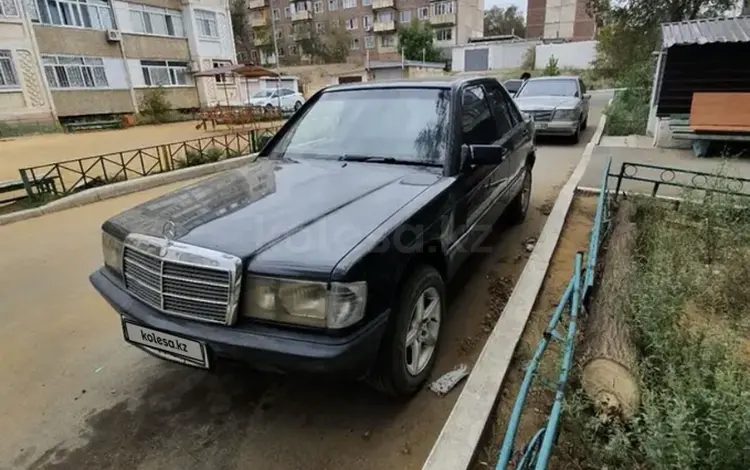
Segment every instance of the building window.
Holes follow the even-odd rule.
[[[289,7],[285,7],[284,10],[284,14],[285,18],[290,18],[291,16],[291,8]]]
[[[16,6],[15,0],[0,0],[0,16],[7,17],[19,17],[19,10],[17,4]]]
[[[10,50],[0,50],[0,88],[16,88],[20,86]]]
[[[454,13],[454,2],[439,2],[441,3],[436,3],[432,5],[433,11],[433,15],[440,15]]]
[[[314,4],[314,12],[317,13],[321,13],[323,10],[323,2],[321,1],[316,1]]]
[[[217,83],[221,83],[232,84],[234,83],[234,76],[232,72],[227,74],[214,76]],[[233,65],[231,61],[213,60],[213,68],[219,68]]]
[[[129,5],[131,23],[133,31],[140,33],[185,37],[181,13],[176,10],[171,10],[135,5]]]
[[[324,24],[319,22],[315,24],[316,32],[318,32],[319,33],[324,31]]]
[[[416,11],[419,12],[417,16],[419,20],[424,20],[428,19],[429,15],[429,7],[421,7]]]
[[[396,45],[395,36],[393,35],[383,35],[385,36],[381,36],[381,46],[384,47],[395,47]]]
[[[214,12],[203,10],[195,10],[196,21],[198,28],[198,35],[204,37],[217,38],[219,37],[217,24],[216,13]]]
[[[372,4],[372,0],[362,0],[362,5],[365,6],[370,6]]]
[[[57,56],[45,55],[41,57],[46,77],[51,88],[106,88],[109,86],[103,59],[94,57],[68,56],[59,55]]]
[[[411,10],[405,10],[400,12],[399,21],[399,22],[404,23],[409,23],[411,20]]]
[[[344,9],[355,8],[357,5],[357,0],[343,0],[343,7]]]
[[[362,17],[362,21],[363,27],[366,31],[367,30],[372,27],[372,16],[370,15],[366,15]]]
[[[374,37],[372,36],[365,36],[364,41],[366,50],[367,49],[373,49],[375,44]]]
[[[452,28],[448,28],[444,29],[439,29],[435,30],[435,39],[438,41],[451,41],[452,39]]]
[[[187,62],[174,62],[141,60],[141,66],[146,86],[169,86],[192,85],[192,80],[189,73]]]
[[[359,38],[352,38],[351,41],[350,46],[350,50],[359,50],[360,48],[360,43]]]
[[[273,9],[273,19],[278,20],[280,19],[280,13],[279,9]]]
[[[283,47],[279,47],[278,52],[279,50],[279,57],[283,57],[285,54],[284,48]]]
[[[38,19],[34,20],[46,24],[101,29],[113,29],[112,13],[109,5],[106,1],[98,0],[81,1],[73,0],[36,0],[39,11]]]
[[[387,12],[378,12],[377,17],[377,21],[381,23],[383,23],[393,21],[393,14],[389,11],[385,11]]]
[[[338,8],[338,0],[328,0],[328,10],[331,11],[336,11]]]
[[[283,28],[280,28],[275,31],[276,39],[281,39],[283,36]]]
[[[358,29],[358,21],[356,17],[354,17],[346,20],[345,25],[345,29],[348,30],[354,30]]]

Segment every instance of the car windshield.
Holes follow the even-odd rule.
[[[361,158],[379,159],[398,162],[443,165],[447,151],[448,123],[450,90],[423,88],[373,88],[367,89],[334,91],[322,94],[314,104],[284,135],[270,153],[270,157],[294,156],[350,159]]]
[[[533,80],[527,80],[517,96],[522,97],[547,96],[557,96],[574,97],[578,89],[575,79],[547,79]]]
[[[262,98],[269,97],[272,95],[275,90],[263,90],[253,95],[253,98]]]
[[[504,85],[506,89],[509,93],[516,93],[522,84],[522,80],[512,79],[504,82]]]

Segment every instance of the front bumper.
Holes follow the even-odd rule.
[[[249,324],[232,327],[205,323],[173,317],[160,312],[130,296],[112,276],[103,268],[91,274],[89,279],[93,286],[123,318],[146,327],[201,342],[205,344],[211,365],[221,358],[244,362],[257,369],[285,373],[296,372],[342,376],[353,378],[363,378],[373,365],[385,330],[390,310],[383,312],[360,329],[344,337],[335,337],[256,324]],[[145,348],[140,348],[147,352],[152,352]]]
[[[535,121],[535,131],[537,135],[574,135],[578,129],[580,125],[578,121],[556,121],[543,121],[539,122]]]

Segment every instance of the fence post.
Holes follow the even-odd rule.
[[[22,179],[25,190],[29,199],[32,199],[34,196],[32,189],[32,187],[25,169],[19,169],[20,174]]]
[[[166,144],[161,146],[161,152],[163,159],[164,167],[167,171],[171,171],[172,169],[171,161],[168,149],[168,147]]]

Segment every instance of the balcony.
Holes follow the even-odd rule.
[[[373,0],[372,2],[372,6],[373,10],[381,9],[394,8],[395,8],[395,0]]]
[[[263,27],[267,25],[267,18],[264,16],[260,17],[251,17],[250,19],[250,23],[251,27]]]
[[[293,34],[293,37],[294,41],[301,41],[305,40],[310,39],[311,35],[309,31],[305,31],[307,32],[297,32]]]
[[[266,36],[255,36],[253,39],[253,44],[256,46],[262,46],[270,44],[270,38]]]
[[[435,25],[441,25],[456,24],[456,13],[445,13],[443,14],[431,14],[429,20],[430,24]]]
[[[264,8],[268,6],[268,0],[248,0],[247,5],[249,10]]]
[[[303,10],[299,11],[295,11],[292,16],[292,21],[307,21],[312,19],[312,12],[308,10]]]
[[[373,28],[374,32],[390,32],[396,30],[396,26],[395,21],[374,21]]]

